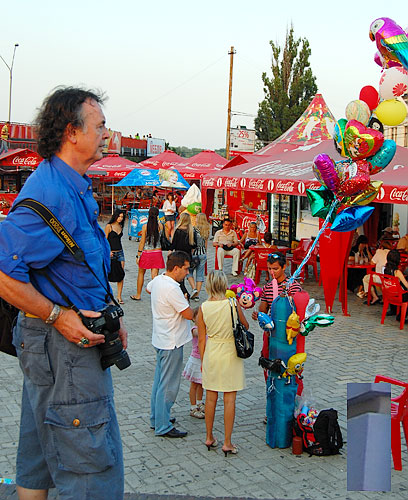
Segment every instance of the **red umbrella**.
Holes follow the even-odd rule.
[[[103,177],[107,179],[120,179],[124,177],[134,169],[139,167],[139,164],[121,157],[119,155],[111,154],[113,155],[108,155],[101,159],[95,162],[89,169],[87,173],[90,177]]]
[[[212,150],[205,150],[189,158],[188,158],[185,166],[175,167],[185,179],[201,179],[205,174],[217,172],[222,169],[227,162],[227,160]]]
[[[174,168],[178,170],[185,165],[186,165],[188,160],[181,157],[174,152],[170,150],[165,150],[164,152],[147,159],[139,163],[139,166],[146,168],[151,168],[158,169],[160,168],[165,169]]]

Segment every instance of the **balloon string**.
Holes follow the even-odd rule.
[[[324,231],[329,223],[331,217],[334,210],[340,205],[340,201],[336,198],[333,202],[321,228],[318,233],[314,241],[303,260],[294,273],[289,279],[286,285],[287,290],[299,276],[302,270],[302,269],[309,259],[312,253],[318,242],[321,235]]]

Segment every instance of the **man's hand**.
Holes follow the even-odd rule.
[[[120,329],[118,333],[123,346],[123,349],[127,350],[128,340],[128,333],[123,323],[122,318],[120,318]]]
[[[105,337],[101,334],[96,334],[87,329],[76,312],[72,310],[67,310],[63,309],[57,320],[54,322],[53,326],[69,341],[76,344],[83,338],[89,339],[89,344],[84,345],[84,347],[92,347],[105,342]],[[102,313],[86,310],[81,310],[81,313],[85,316],[93,318],[99,317]]]

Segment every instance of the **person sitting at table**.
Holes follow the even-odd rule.
[[[401,287],[404,292],[408,292],[408,282],[399,268],[400,260],[400,253],[395,249],[388,252],[387,257],[387,261],[384,270],[384,274],[397,277],[400,283]],[[394,315],[396,312],[396,306],[390,303],[390,308],[386,315]],[[402,298],[402,302],[408,302],[408,293],[403,293]],[[397,315],[395,320],[400,321],[400,315]],[[405,323],[408,323],[408,315],[405,320]]]
[[[378,248],[372,258],[370,263],[375,266],[375,273],[383,274],[387,259],[387,255],[391,248],[391,242],[388,240],[383,240],[380,244],[380,248]],[[363,278],[363,284],[364,292],[357,294],[360,298],[367,297],[370,278],[370,274],[366,274]],[[372,299],[371,304],[373,305],[377,303],[380,303],[380,299],[376,292],[376,287],[372,285],[371,290],[371,295]],[[373,283],[381,284],[381,281],[379,277],[375,275],[373,278]]]
[[[217,250],[217,257],[219,270],[223,270],[224,255],[230,255],[233,257],[232,270],[232,276],[238,276],[238,270],[240,254],[239,245],[239,241],[236,232],[232,228],[232,221],[226,218],[223,222],[223,228],[217,231],[214,236],[213,245]]]
[[[399,241],[398,242],[396,249],[399,250],[400,253],[408,253],[408,234],[404,235],[406,236],[401,237]]]
[[[250,248],[253,246],[260,245],[261,243],[261,237],[257,229],[257,226],[255,221],[249,223],[248,230],[244,232],[243,237],[239,240],[245,251],[241,256],[240,262],[244,262],[245,258],[247,261],[244,272],[244,275],[246,275],[249,266],[251,262],[255,257],[254,251]]]
[[[349,256],[349,263],[358,265],[359,264],[366,264],[372,259],[372,255],[368,246],[368,238],[364,235],[360,235],[357,240],[355,245],[351,249]],[[363,294],[363,288],[362,279],[366,273],[366,269],[362,268],[348,268],[347,283],[347,288],[354,293],[354,290],[359,287],[357,294],[360,293],[359,297],[361,297],[361,291]]]

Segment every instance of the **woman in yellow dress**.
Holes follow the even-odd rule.
[[[217,447],[218,443],[213,434],[213,427],[215,411],[219,392],[224,392],[224,442],[222,449],[225,455],[238,453],[237,445],[232,444],[231,439],[235,415],[236,392],[245,388],[245,377],[243,359],[237,357],[233,334],[230,301],[224,296],[228,286],[227,278],[223,271],[215,270],[207,276],[206,289],[209,299],[202,304],[199,310],[197,320],[200,356],[202,360],[202,385],[206,390],[205,412],[206,434],[205,444],[209,450]],[[248,324],[238,303],[238,312],[241,323],[248,329]],[[236,320],[236,311],[233,307],[234,321]]]

